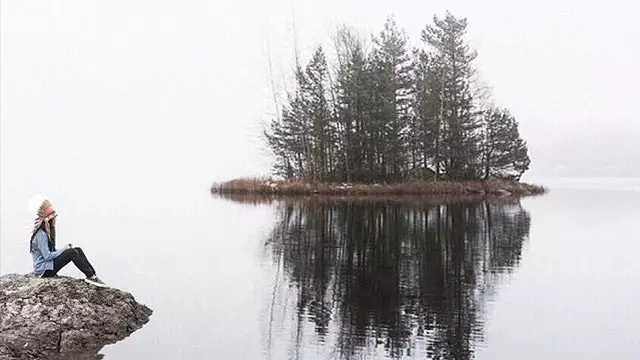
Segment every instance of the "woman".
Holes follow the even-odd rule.
[[[34,273],[39,276],[44,277],[51,277],[56,276],[61,269],[70,262],[74,263],[78,269],[84,273],[86,277],[85,281],[93,285],[101,287],[107,287],[107,285],[98,278],[94,269],[87,259],[81,248],[74,248],[71,244],[67,244],[64,249],[55,250],[56,232],[56,221],[57,215],[50,201],[42,197],[36,196],[30,201],[30,207],[37,213],[31,238],[30,249],[33,259]]]

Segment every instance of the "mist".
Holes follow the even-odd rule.
[[[284,100],[296,53],[305,62],[318,43],[330,47],[332,34],[342,23],[354,27],[366,38],[380,30],[387,16],[394,16],[415,46],[420,46],[419,31],[436,16],[448,11],[469,19],[468,41],[478,50],[477,67],[495,102],[510,109],[519,122],[521,135],[528,143],[532,165],[525,178],[534,183],[537,176],[640,176],[639,151],[633,136],[640,133],[640,122],[634,119],[640,107],[632,98],[639,75],[634,66],[640,49],[632,40],[640,36],[640,25],[634,20],[637,4],[620,1],[594,3],[543,1],[518,5],[509,1],[417,2],[313,1],[179,1],[9,1],[2,2],[0,183],[3,239],[18,234],[28,198],[36,192],[64,201],[60,205],[74,211],[90,208],[98,214],[116,207],[126,209],[132,202],[165,204],[187,192],[205,194],[211,182],[242,176],[269,174],[271,158],[260,138],[263,127],[275,114],[269,79],[275,79],[279,98]],[[269,72],[268,59],[274,64]]]

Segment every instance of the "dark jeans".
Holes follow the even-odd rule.
[[[42,277],[52,277],[56,275],[60,270],[70,262],[73,262],[77,268],[85,274],[85,276],[90,277],[95,275],[95,270],[89,262],[81,248],[71,248],[65,250],[57,257],[53,260],[54,266],[54,270],[47,270],[43,273]]]

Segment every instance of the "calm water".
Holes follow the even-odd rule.
[[[84,248],[105,281],[130,292],[155,310],[150,323],[127,339],[102,350],[106,359],[154,358],[159,359],[305,359],[348,358],[518,359],[636,359],[640,357],[640,261],[640,240],[636,231],[640,215],[640,185],[573,185],[561,184],[546,196],[517,201],[441,204],[356,201],[293,201],[263,202],[252,199],[237,201],[208,197],[205,191],[186,191],[156,200],[144,194],[128,199],[133,206],[125,207],[104,197],[98,216],[68,206],[60,215],[59,234]],[[2,240],[0,256],[1,273],[29,271],[29,259],[24,242]],[[69,267],[64,274],[79,277],[80,272]],[[3,214],[3,224],[14,222],[10,214]],[[86,222],[99,231],[86,232]]]

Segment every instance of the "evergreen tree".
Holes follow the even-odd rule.
[[[434,16],[433,25],[427,25],[422,34],[422,39],[428,47],[430,58],[435,64],[432,69],[441,73],[432,76],[443,76],[442,103],[443,148],[445,171],[448,178],[458,180],[476,176],[476,167],[478,155],[478,131],[479,125],[478,116],[474,113],[471,86],[471,80],[475,70],[473,62],[477,55],[462,38],[466,35],[467,19],[458,19],[448,12],[442,20]]]
[[[333,155],[333,150],[335,142],[334,131],[327,96],[328,85],[327,76],[327,64],[322,48],[318,47],[300,79],[300,83],[302,98],[304,102],[304,117],[307,123],[309,155],[308,159],[310,172],[309,175],[313,181],[324,181],[329,180],[329,176],[331,172],[330,165]]]
[[[373,80],[372,88],[373,92],[373,106],[374,112],[371,120],[376,124],[376,129],[380,138],[378,152],[380,163],[379,171],[382,178],[389,181],[398,181],[403,179],[407,164],[407,137],[410,115],[412,84],[413,80],[411,58],[408,51],[406,35],[399,29],[394,19],[390,17],[386,22],[383,30],[378,37],[374,38],[375,47],[370,58],[370,66],[372,70]]]
[[[395,182],[411,179],[437,179],[441,176],[451,180],[476,179],[495,176],[519,179],[530,165],[526,144],[519,135],[516,121],[506,109],[481,110],[472,88],[475,71],[473,64],[476,54],[464,40],[467,22],[448,13],[441,19],[437,17],[421,32],[425,48],[409,54],[406,35],[399,29],[393,18],[388,18],[382,31],[373,40],[373,48],[368,52],[349,28],[340,28],[335,39],[337,65],[330,73],[323,49],[319,46],[305,67],[296,66],[296,88],[282,109],[282,116],[272,121],[265,133],[265,138],[275,157],[274,172],[280,176],[308,181]],[[335,83],[330,81],[335,74]]]
[[[296,72],[296,90],[294,94],[289,96],[288,104],[283,108],[281,120],[273,120],[269,129],[264,133],[267,141],[276,157],[275,172],[287,178],[299,178],[314,181],[324,181],[329,180],[331,172],[331,165],[335,141],[330,109],[326,97],[327,85],[327,66],[323,51],[319,46],[304,71],[299,68]]]
[[[370,156],[373,135],[368,125],[370,97],[369,90],[369,76],[366,66],[366,55],[362,45],[355,34],[347,28],[343,28],[338,31],[336,38],[336,45],[338,64],[336,85],[335,89],[336,99],[334,104],[336,116],[336,123],[339,152],[339,160],[337,172],[339,180],[349,182],[353,181],[364,182],[371,180],[367,168],[367,160]]]
[[[414,178],[421,179],[429,179],[440,170],[439,165],[439,146],[441,134],[441,120],[443,79],[435,61],[431,61],[428,54],[421,50],[415,50],[415,77],[413,102],[414,114],[410,133],[413,152],[412,168],[414,173]]]
[[[518,180],[521,176],[529,167],[530,161],[526,144],[524,140],[520,138],[517,121],[506,109],[492,108],[484,112],[483,137],[483,154],[482,158],[484,167],[484,178],[494,176],[512,178]]]

